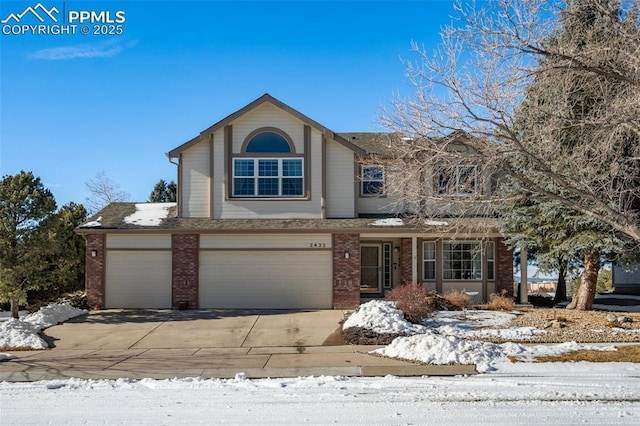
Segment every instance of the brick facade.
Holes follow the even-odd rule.
[[[496,279],[495,283],[496,289],[496,293],[500,294],[504,289],[509,297],[513,297],[514,294],[513,289],[513,257],[512,252],[504,243],[504,238],[495,238],[496,256]]]
[[[197,309],[199,305],[198,295],[199,291],[199,235],[195,234],[174,234],[172,237],[172,307],[176,308],[182,303],[187,302],[189,308],[193,309]]]
[[[88,307],[100,309],[104,308],[105,302],[105,244],[106,238],[105,234],[89,234],[85,236],[86,240],[86,278],[85,283]]]
[[[412,238],[402,238],[401,241],[400,268],[400,284],[408,283],[412,282]]]
[[[350,233],[346,234],[333,234],[333,309],[354,308],[360,304],[360,238],[358,233]],[[345,253],[349,254],[348,258],[345,257]]]

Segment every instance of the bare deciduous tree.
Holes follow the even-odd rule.
[[[104,172],[100,172],[92,179],[85,183],[86,187],[90,194],[90,196],[86,198],[86,206],[90,214],[94,214],[95,213],[110,203],[115,202],[122,202],[130,199],[130,195],[121,189],[119,185],[110,179]]]
[[[397,145],[396,164],[411,161],[418,167],[392,167],[388,176],[391,188],[401,188],[411,180],[431,182],[431,189],[444,179],[437,168],[445,169],[444,180],[460,179],[460,171],[474,161],[491,173],[479,173],[475,183],[487,189],[492,187],[489,176],[495,174],[508,178],[510,192],[475,192],[474,203],[455,201],[461,215],[469,211],[489,216],[498,197],[527,197],[546,202],[551,201],[602,224],[601,234],[622,235],[640,245],[640,26],[639,22],[640,0],[575,0],[546,2],[527,0],[495,0],[478,7],[474,2],[457,2],[458,17],[442,33],[442,43],[434,55],[413,42],[418,61],[406,63],[408,77],[416,92],[408,98],[397,97],[380,118],[384,125],[413,138]],[[573,305],[581,309],[590,309],[600,260],[597,249],[593,247],[584,251],[583,289]],[[419,217],[437,214],[437,209],[425,208],[442,198],[443,190],[398,191],[397,202],[414,207]],[[456,148],[461,140],[473,148],[470,152]]]

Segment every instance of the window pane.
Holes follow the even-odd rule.
[[[292,196],[303,196],[303,180],[300,178],[282,178],[282,195],[285,196],[287,195]]]
[[[426,260],[434,260],[435,258],[435,243],[433,242],[425,242],[423,245],[423,258]]]
[[[258,165],[258,176],[278,176],[278,160],[259,160]]]
[[[254,178],[234,178],[234,189],[233,194],[236,196],[255,196],[254,190],[255,192],[254,185]]]
[[[290,147],[286,139],[281,135],[276,132],[262,132],[254,136],[249,142],[246,147],[246,153],[287,153],[291,152]]]
[[[254,176],[254,160],[247,160],[235,159],[234,162],[234,176]]]
[[[279,190],[278,186],[279,180],[276,178],[258,178],[258,195],[263,196],[273,195],[275,196],[279,195]]]
[[[459,166],[457,170],[458,172],[458,185],[457,192],[460,194],[474,194],[476,191],[476,166]]]
[[[423,275],[425,280],[434,280],[435,278],[435,262],[433,261],[426,261],[428,262],[424,262],[424,271]]]
[[[289,176],[302,177],[302,160],[298,159],[293,160],[283,160],[282,163],[283,170],[282,173],[283,176]]]
[[[362,177],[363,181],[370,180],[383,180],[383,168],[379,166],[364,166],[362,171],[363,175]]]
[[[362,194],[365,195],[378,195],[383,193],[383,182],[372,181],[370,182],[363,182],[362,185]]]

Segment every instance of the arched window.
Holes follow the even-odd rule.
[[[271,131],[264,131],[255,135],[247,142],[245,152],[248,153],[291,153],[291,146],[285,137],[278,133]]]
[[[248,135],[242,147],[242,153],[233,158],[233,168],[232,172],[233,180],[232,193],[233,197],[297,198],[304,197],[305,193],[304,178],[304,159],[302,155],[296,154],[294,145],[290,137],[285,133],[273,127],[259,129]]]

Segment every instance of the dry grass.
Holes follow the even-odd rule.
[[[598,351],[586,350],[576,351],[555,356],[545,356],[536,358],[536,362],[576,362],[580,361],[597,362],[627,362],[636,363],[640,362],[640,346],[636,345],[626,345],[622,346],[619,346],[617,351]]]
[[[471,304],[471,299],[469,295],[465,291],[461,290],[453,290],[443,295],[443,297],[450,306],[455,309],[461,310],[470,306]]]
[[[512,297],[508,297],[504,293],[500,295],[496,294],[491,294],[489,302],[485,305],[485,309],[489,310],[498,311],[513,311],[515,308],[515,303]]]

